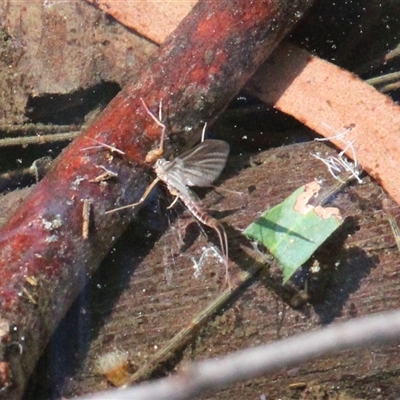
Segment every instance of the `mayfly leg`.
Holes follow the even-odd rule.
[[[108,213],[136,206],[144,202],[149,193],[159,181],[163,181],[167,187],[170,193],[176,197],[171,207],[177,199],[180,199],[198,220],[205,225],[215,230],[218,235],[226,269],[226,276],[225,281],[229,285],[228,262],[228,243],[226,231],[222,225],[215,219],[208,214],[201,202],[194,193],[190,191],[189,186],[195,186],[204,187],[209,186],[218,178],[225,166],[229,152],[229,146],[226,142],[218,140],[204,140],[206,125],[204,126],[202,134],[202,142],[190,150],[182,154],[170,162],[162,158],[165,137],[166,127],[161,121],[161,103],[160,106],[160,115],[158,120],[150,111],[142,98],[141,100],[142,104],[149,115],[162,130],[159,148],[149,152],[146,157],[146,161],[154,163],[154,167],[157,177],[148,187],[140,200],[136,203],[107,211]]]
[[[143,203],[154,187],[160,180],[157,176],[146,189],[142,196],[139,200],[138,202],[130,204],[116,208],[106,211],[105,214],[109,214],[114,212],[119,211],[124,209],[133,208]]]
[[[225,165],[229,150],[229,145],[225,142],[217,140],[206,140],[195,147],[191,150],[170,161],[163,159],[159,159],[155,166],[155,171],[159,179],[165,183],[170,193],[180,199],[194,216],[197,219],[203,224],[215,230],[219,238],[226,271],[225,283],[230,286],[228,268],[228,247],[226,231],[220,223],[208,214],[201,202],[197,197],[189,188],[189,186],[210,186],[212,182],[217,179]]]
[[[164,150],[163,148],[164,146],[166,127],[161,121],[161,114],[162,102],[160,102],[159,109],[159,119],[157,119],[149,109],[142,98],[140,99],[147,113],[153,120],[156,124],[162,128],[160,143],[159,147],[156,149],[150,150],[146,156],[145,161],[148,163],[154,164],[158,160],[160,159],[163,154]],[[135,203],[133,203],[106,211],[105,214],[116,212],[125,209],[132,208],[136,207],[144,202],[149,194],[154,187],[160,180],[157,176],[150,184],[146,189],[139,201]]]

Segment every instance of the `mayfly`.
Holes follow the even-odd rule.
[[[142,99],[141,100],[147,112],[152,118],[162,129],[160,144],[158,149],[150,151],[146,158],[146,162],[154,162],[154,170],[157,176],[148,187],[138,202],[111,210],[107,211],[106,213],[114,212],[123,209],[140,205],[146,198],[156,184],[160,181],[164,182],[170,193],[176,198],[169,207],[172,207],[179,198],[193,215],[203,224],[215,230],[218,235],[223,256],[226,271],[225,282],[229,284],[228,258],[228,244],[226,232],[223,226],[217,220],[210,216],[196,194],[188,188],[194,186],[204,187],[209,186],[218,178],[225,166],[229,153],[229,146],[227,142],[219,140],[207,140],[203,141],[192,149],[180,155],[171,161],[161,158],[163,154],[163,146],[165,135],[165,125],[150,112]]]

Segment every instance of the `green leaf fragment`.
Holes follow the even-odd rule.
[[[321,244],[341,225],[342,221],[337,209],[332,208],[324,209],[321,207],[314,207],[307,205],[303,208],[305,211],[295,211],[295,205],[300,196],[304,196],[306,188],[308,192],[308,185],[305,185],[297,190],[284,201],[267,212],[261,217],[247,227],[244,232],[247,237],[263,244],[274,256],[278,260],[282,267],[283,273],[283,282],[286,283],[299,267],[306,262]],[[337,211],[336,215],[326,216],[321,216],[321,212],[332,210]],[[318,189],[314,194],[319,191],[319,186],[315,181],[309,184],[314,184],[318,185]]]

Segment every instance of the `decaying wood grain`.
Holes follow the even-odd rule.
[[[23,352],[14,351],[16,346],[9,347],[2,353],[3,361],[9,364],[11,372],[0,395],[9,399],[20,398],[28,378],[50,335],[74,299],[123,230],[135,217],[131,210],[105,216],[105,211],[137,200],[142,194],[148,180],[148,169],[143,160],[146,154],[159,140],[160,130],[144,111],[141,97],[153,111],[163,99],[163,109],[167,126],[174,134],[171,139],[177,149],[199,137],[191,132],[204,121],[212,120],[244,83],[312,3],[308,0],[288,1],[266,0],[254,2],[226,2],[203,1],[197,5],[160,50],[158,55],[141,74],[137,81],[124,89],[110,104],[85,133],[66,149],[44,180],[37,185],[0,232],[0,298],[1,316],[13,326],[12,340],[22,346]],[[90,202],[89,232],[82,237],[83,211],[84,202]],[[135,225],[141,235],[138,240],[138,258],[142,249],[143,231],[139,229],[140,220],[136,220]],[[99,175],[104,173],[104,168],[116,177],[103,182],[98,180]],[[114,146],[124,153],[112,152],[109,146]]]
[[[85,310],[85,314],[74,312],[59,329],[58,337],[72,334],[67,327],[79,325],[82,333],[69,342],[70,348],[57,346],[57,338],[49,350],[48,357],[55,359],[74,352],[74,361],[86,355],[86,347],[79,355],[76,350],[77,343],[88,343],[88,336],[92,339],[84,366],[72,379],[59,379],[59,385],[55,390],[67,397],[107,388],[108,384],[104,377],[95,373],[94,366],[98,357],[116,348],[127,352],[134,369],[142,365],[154,354],[197,313],[220,293],[224,269],[210,253],[205,262],[200,279],[195,279],[192,256],[198,261],[205,248],[219,241],[209,230],[206,237],[188,211],[179,216],[174,209],[164,220],[164,208],[170,204],[170,197],[162,197],[141,211],[150,220],[146,228],[150,237],[159,235],[157,223],[171,225],[154,246],[132,231],[119,242],[117,256],[112,255],[99,271],[93,283],[75,304],[76,310]],[[263,272],[204,327],[188,347],[155,373],[153,378],[171,373],[190,361],[213,357],[317,328],[322,325],[397,307],[400,300],[398,290],[400,257],[387,219],[381,208],[381,202],[386,196],[380,187],[367,177],[362,185],[354,184],[338,195],[334,203],[346,219],[342,227],[321,247],[309,264],[319,264],[321,273],[308,275],[308,302],[298,303],[298,289],[304,289],[306,274],[301,274],[296,284],[282,289],[280,271],[276,266]],[[335,154],[334,150],[320,143],[307,143],[268,151],[253,157],[243,155],[232,159],[218,189],[209,193],[205,201],[213,215],[223,221],[228,231],[231,257],[238,264],[230,266],[233,280],[239,268],[247,268],[253,261],[244,255],[240,247],[250,245],[239,234],[261,212],[282,200],[300,186],[316,178],[323,180],[323,187],[334,182],[324,166],[309,154],[317,152],[321,155]],[[267,398],[309,398],[313,392],[330,398],[352,392],[355,398],[376,399],[378,389],[383,398],[396,398],[399,379],[396,375],[399,353],[396,345],[348,352],[248,382],[240,384],[207,398],[220,399],[237,398],[250,399],[265,394]],[[142,254],[133,254],[130,248],[137,242],[142,243]],[[400,208],[393,204],[393,214],[399,218]],[[292,385],[299,384],[300,389],[293,390]],[[225,188],[239,193],[224,192]]]
[[[0,120],[1,124],[19,123],[26,122],[26,110],[28,99],[46,95],[72,95],[76,90],[81,92],[104,82],[113,82],[123,85],[138,74],[149,57],[156,50],[156,46],[136,35],[120,25],[107,20],[107,16],[83,1],[31,1],[29,4],[12,0],[1,0],[0,5],[0,37],[2,45],[0,49]],[[54,98],[52,112],[56,113]]]

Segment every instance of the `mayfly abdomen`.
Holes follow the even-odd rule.
[[[224,260],[226,271],[226,282],[229,283],[228,264],[228,249],[227,236],[224,227],[215,219],[208,214],[201,202],[187,186],[209,186],[218,178],[224,167],[229,153],[229,146],[226,142],[217,140],[206,140],[191,150],[170,161],[163,159],[159,159],[156,163],[154,168],[158,178],[166,184],[170,193],[180,199],[194,216],[197,219],[203,224],[213,229],[217,232],[219,238]]]
[[[219,238],[226,268],[226,283],[229,284],[228,265],[228,244],[226,232],[223,226],[215,219],[208,214],[201,202],[194,193],[190,191],[189,187],[194,186],[204,187],[209,186],[218,178],[225,166],[229,153],[229,143],[219,140],[207,140],[203,141],[192,149],[180,155],[171,161],[160,158],[163,153],[163,147],[166,128],[164,124],[153,115],[146,106],[145,102],[141,99],[143,105],[150,116],[162,129],[161,139],[159,148],[155,150],[151,150],[146,157],[146,161],[154,163],[154,169],[157,176],[148,187],[138,202],[128,205],[122,206],[106,212],[107,213],[115,212],[128,208],[138,206],[144,202],[150,192],[159,181],[163,181],[166,185],[171,194],[180,199],[198,220],[216,231]],[[202,132],[204,133],[206,124]]]

